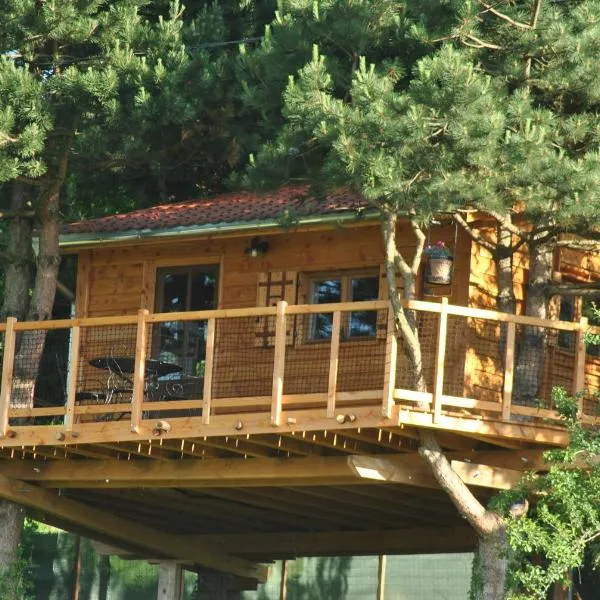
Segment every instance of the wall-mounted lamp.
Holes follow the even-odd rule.
[[[250,240],[250,245],[245,249],[245,253],[251,257],[254,258],[264,255],[268,251],[269,247],[268,241],[255,237]]]

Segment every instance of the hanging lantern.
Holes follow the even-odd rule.
[[[448,285],[452,283],[453,271],[453,257],[443,241],[438,241],[436,244],[427,246],[424,251],[427,257],[425,276],[427,282],[436,285]]]

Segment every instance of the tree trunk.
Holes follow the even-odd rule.
[[[8,244],[6,249],[4,298],[0,315],[0,320],[5,321],[7,317],[12,316],[20,320],[24,319],[28,309],[29,290],[32,284],[32,277],[34,260],[32,246],[32,219],[27,217],[14,217],[9,221],[8,236]],[[23,213],[27,207],[29,189],[22,182],[14,181],[12,188],[11,203],[10,207],[12,212]]]
[[[512,314],[516,314],[516,300],[514,292],[513,277],[513,264],[514,252],[512,234],[508,229],[499,225],[497,229],[497,236],[498,242],[495,257],[497,277],[498,292],[497,299],[497,307],[498,311]]]
[[[514,403],[518,405],[534,406],[539,397],[544,365],[547,332],[545,328],[528,326],[523,328],[517,344],[514,390]],[[547,308],[546,287],[551,280],[553,267],[553,248],[551,244],[538,245],[534,243],[530,248],[530,257],[529,280],[526,291],[525,310],[525,315],[543,319],[547,319]]]
[[[32,223],[30,218],[15,217],[10,220],[8,232],[7,260],[5,270],[5,291],[1,313],[2,321],[10,315],[23,320],[28,309],[29,290],[31,286],[33,257],[32,244]],[[4,592],[7,600],[20,600],[14,576],[14,571],[18,564],[24,517],[24,510],[19,505],[0,500],[0,575],[8,585]],[[15,181],[12,188],[11,211],[22,212],[27,208],[28,194],[29,190],[23,183]]]
[[[509,549],[507,541],[505,528],[501,527],[494,534],[484,537],[480,537],[479,544],[473,563],[471,586],[471,600],[500,600],[505,597],[508,566],[508,553]]]
[[[480,596],[481,600],[503,600],[506,583],[506,561],[501,552],[506,549],[505,527],[504,520],[500,515],[486,509],[454,471],[438,443],[434,431],[423,428],[419,430],[420,445],[419,453],[428,463],[441,488],[446,492],[459,512],[475,530],[480,538],[480,554],[485,565],[481,572],[483,578],[481,588],[486,595]],[[382,229],[384,241],[388,290],[391,306],[394,313],[397,338],[410,364],[414,390],[427,393],[427,385],[422,368],[422,353],[418,335],[417,320],[412,311],[404,310],[401,297],[396,286],[397,270],[403,278],[406,299],[414,298],[414,288],[424,237],[414,222],[413,229],[417,235],[417,251],[410,267],[398,250],[395,237],[396,231],[396,214],[388,213],[382,221]]]
[[[20,551],[24,518],[24,509],[18,505],[5,501],[0,501],[0,588],[3,600],[22,600],[21,587],[19,580],[22,575],[19,571]]]
[[[26,317],[30,321],[43,321],[51,318],[55,295],[60,261],[59,248],[59,193],[60,187],[57,182],[48,193],[43,195],[40,200],[38,213],[40,226],[39,241],[39,253],[33,294]],[[11,407],[33,407],[35,384],[44,347],[47,331],[42,329],[26,331],[18,337],[18,348],[15,359]]]

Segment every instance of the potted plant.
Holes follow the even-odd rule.
[[[439,241],[432,245],[426,246],[424,253],[428,257],[425,276],[428,283],[440,285],[447,285],[452,282],[453,268],[453,256],[443,241]]]

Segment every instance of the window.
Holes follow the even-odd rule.
[[[583,316],[587,317],[591,326],[600,326],[600,318],[594,309],[594,303],[592,299],[585,297],[576,297],[565,297],[561,298],[560,305],[559,320],[566,321],[577,321]],[[571,351],[575,351],[576,338],[574,333],[570,332],[560,331],[558,337],[558,345],[561,347]],[[594,345],[587,345],[586,350],[589,355],[600,357],[600,346]]]
[[[371,300],[377,300],[379,295],[379,274],[376,270],[366,272],[353,272],[312,276],[309,280],[309,303],[314,304],[322,304],[346,302],[357,302]],[[375,338],[377,331],[377,311],[354,311],[349,313],[343,313],[342,334],[342,339]],[[309,340],[331,340],[333,321],[333,313],[316,313],[311,319],[309,334]]]
[[[157,270],[157,278],[155,312],[181,312],[212,309],[216,308],[217,292],[217,267],[210,266],[163,267]],[[202,375],[203,363],[205,357],[206,337],[206,321],[185,321],[176,320],[162,323],[155,328],[153,339],[153,352],[156,358],[166,362],[174,363],[183,368],[184,373],[192,375]]]

